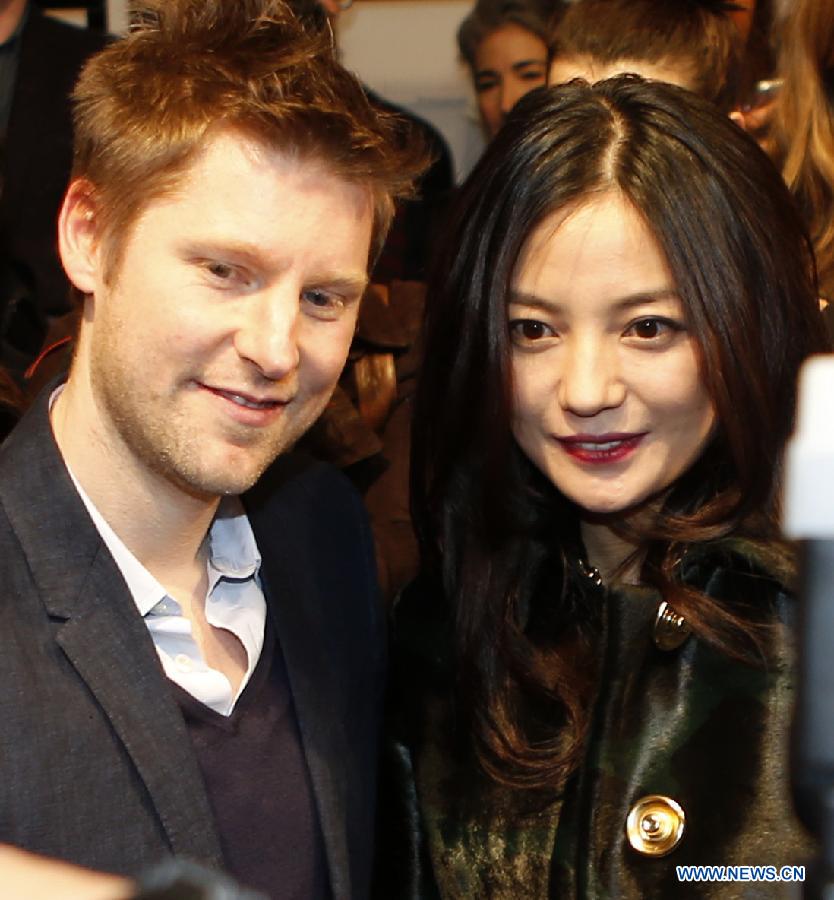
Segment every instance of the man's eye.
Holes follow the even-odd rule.
[[[303,301],[313,310],[314,314],[324,317],[332,318],[338,316],[345,306],[344,298],[338,295],[322,289],[311,289],[303,292],[302,297]]]
[[[534,343],[544,338],[552,336],[554,333],[550,327],[541,321],[529,319],[516,319],[509,322],[511,337],[516,343],[523,344],[527,344]]]
[[[206,269],[211,275],[220,280],[230,280],[234,274],[234,269],[231,265],[219,262],[208,262],[206,265]]]

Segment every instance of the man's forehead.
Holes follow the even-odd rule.
[[[252,171],[271,172],[279,179],[285,176],[297,177],[302,173],[309,187],[327,186],[331,189],[337,185],[348,188],[358,196],[366,194],[368,202],[372,202],[373,188],[370,182],[353,178],[340,171],[337,164],[316,148],[303,148],[292,142],[282,142],[270,139],[233,124],[221,124],[208,131],[198,151],[189,161],[177,182],[179,187],[203,178],[206,169],[221,167],[228,170]]]

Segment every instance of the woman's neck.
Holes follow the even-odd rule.
[[[586,558],[589,565],[598,570],[603,581],[607,583],[613,580],[616,572],[618,581],[633,584],[639,583],[639,559],[630,564],[623,573],[617,571],[634,550],[634,546],[615,532],[609,525],[598,522],[583,521],[580,526],[581,537],[585,548]]]

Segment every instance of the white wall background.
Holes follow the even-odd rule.
[[[455,35],[459,23],[471,8],[473,0],[357,0],[353,8],[340,16],[337,28],[343,62],[379,94],[429,120],[442,132],[450,146],[459,178],[466,173],[480,154],[483,142],[466,73],[458,62]],[[109,30],[123,33],[127,27],[127,0],[107,0]]]
[[[455,35],[460,22],[472,6],[472,0],[385,0],[374,2],[357,1],[353,8],[341,16],[338,23],[338,38],[344,64],[355,72],[379,94],[412,110],[435,124],[445,136],[452,150],[458,176],[465,174],[480,154],[483,144],[468,78],[458,59]]]

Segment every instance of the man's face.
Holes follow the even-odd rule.
[[[157,473],[196,497],[241,492],[251,486],[276,456],[296,441],[324,409],[344,364],[365,282],[372,223],[371,191],[328,173],[322,164],[267,149],[258,142],[229,131],[218,134],[191,166],[175,194],[149,203],[127,236],[117,270],[105,281],[102,248],[71,378],[86,386],[85,412],[106,442],[115,464]]]

